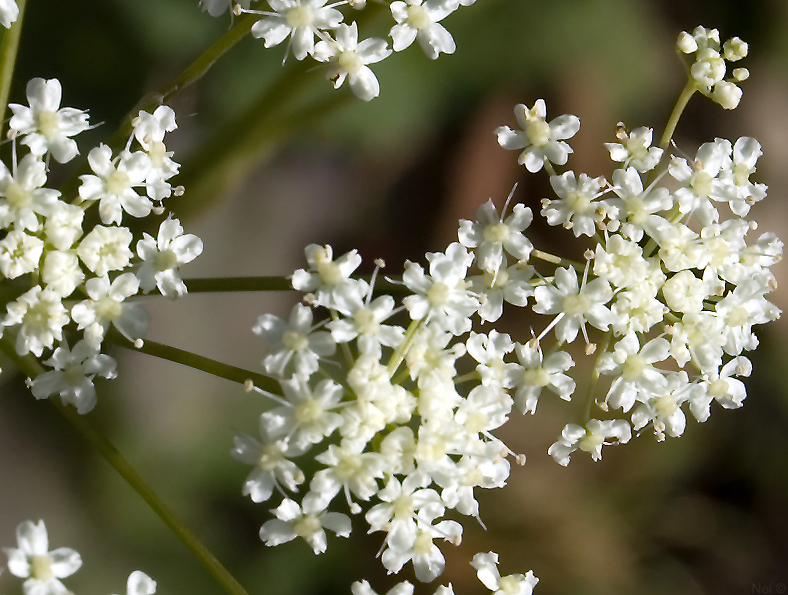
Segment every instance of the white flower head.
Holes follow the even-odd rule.
[[[62,90],[60,82],[56,79],[33,78],[28,84],[26,90],[29,107],[18,104],[8,104],[13,114],[8,126],[16,135],[24,135],[22,143],[30,148],[31,153],[41,156],[50,153],[54,159],[61,163],[68,162],[78,154],[77,142],[70,137],[89,129],[87,112],[71,108],[59,108]]]
[[[19,12],[19,10],[15,0],[0,0],[0,24],[7,29],[10,28],[11,24],[17,20]]]
[[[32,381],[31,391],[37,399],[47,398],[54,394],[59,394],[64,403],[69,403],[75,406],[80,415],[92,410],[96,402],[96,393],[92,380],[97,375],[107,379],[114,378],[116,374],[116,361],[108,355],[99,353],[95,346],[84,340],[79,342],[71,350],[64,341],[45,364],[55,369],[40,374]]]
[[[261,12],[265,16],[254,24],[251,29],[252,35],[256,38],[263,38],[267,48],[277,45],[290,36],[290,42],[289,46],[297,60],[302,60],[308,55],[312,55],[315,50],[315,38],[319,31],[337,28],[343,20],[343,15],[332,6],[325,7],[327,0],[268,0],[273,12]]]
[[[338,88],[348,79],[351,89],[356,96],[365,101],[369,101],[379,95],[379,82],[368,64],[376,63],[386,58],[391,52],[385,40],[377,38],[369,38],[359,42],[358,37],[357,25],[354,21],[351,25],[341,24],[335,31],[335,39],[327,41],[322,39],[315,46],[314,57],[317,61],[328,63],[327,78],[332,81],[334,88]]]
[[[277,518],[265,522],[260,530],[260,537],[268,546],[272,546],[287,542],[299,537],[304,538],[316,554],[323,553],[327,546],[327,538],[324,528],[329,529],[342,537],[348,537],[351,531],[350,519],[344,514],[325,511],[316,496],[310,493],[304,497],[302,506],[290,499],[285,499],[273,512]]]
[[[179,267],[193,260],[202,253],[203,244],[200,238],[192,234],[183,234],[184,230],[177,219],[167,218],[161,223],[156,239],[144,232],[143,239],[138,241],[136,247],[138,256],[143,260],[137,272],[140,283],[140,289],[146,294],[156,288],[165,296],[174,298],[187,293],[187,288],[179,274]]]
[[[23,585],[24,595],[68,595],[69,591],[60,580],[69,577],[79,569],[82,563],[79,553],[72,549],[63,547],[50,551],[47,532],[43,519],[36,524],[31,521],[23,521],[16,528],[17,548],[4,548],[8,561],[9,571],[15,576],[26,579]]]
[[[529,172],[534,173],[541,170],[546,160],[557,165],[565,165],[572,150],[565,141],[576,134],[580,126],[580,120],[575,115],[563,115],[547,123],[545,119],[546,111],[545,101],[539,98],[531,109],[522,104],[516,106],[514,112],[521,130],[514,130],[507,126],[499,127],[496,131],[499,144],[506,150],[522,150],[518,158],[518,163],[525,166]]]
[[[514,574],[501,577],[497,568],[498,560],[498,554],[492,551],[487,553],[479,553],[474,556],[471,565],[476,569],[479,580],[495,595],[531,595],[539,580],[530,570],[526,575],[520,574]]]
[[[417,39],[422,49],[429,58],[436,60],[440,53],[452,54],[456,48],[452,35],[438,22],[454,11],[459,6],[455,0],[409,0],[405,1],[397,0],[390,4],[392,15],[397,23],[390,31],[394,51],[398,52],[408,47]]]

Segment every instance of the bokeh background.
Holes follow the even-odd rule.
[[[376,66],[382,96],[367,104],[353,99],[347,88],[335,93],[319,71],[307,72],[291,58],[282,68],[283,46],[267,50],[251,37],[238,44],[199,82],[174,98],[180,128],[167,140],[182,168],[186,196],[171,205],[188,230],[204,239],[205,251],[183,276],[284,275],[301,266],[306,243],[331,243],[338,252],[357,247],[368,263],[383,256],[392,272],[455,239],[458,218],[473,218],[477,206],[491,196],[499,207],[516,182],[515,199],[537,209],[548,190],[543,176],[528,176],[495,141],[494,128],[514,122],[512,106],[545,98],[549,117],[571,112],[582,119],[569,167],[595,175],[609,174],[611,165],[602,143],[612,141],[616,122],[661,129],[683,84],[683,70],[672,49],[677,33],[702,24],[749,41],[751,54],[744,64],[751,72],[740,108],[730,113],[699,97],[692,100],[675,138],[686,154],[715,137],[755,136],[764,146],[757,179],[770,185],[769,198],[752,210],[762,230],[788,238],[788,5],[782,0],[553,0],[480,0],[445,20],[457,43],[457,53],[432,62],[416,46]],[[535,571],[539,595],[781,593],[788,584],[788,405],[784,319],[761,330],[745,407],[736,411],[716,410],[705,425],[689,421],[684,437],[657,444],[648,432],[625,447],[606,448],[600,464],[575,455],[568,469],[557,466],[545,452],[572,413],[571,406],[542,399],[538,418],[514,416],[501,435],[510,447],[529,456],[524,468],[514,468],[507,489],[480,494],[485,529],[468,522],[461,547],[446,546],[447,573],[458,595],[483,592],[468,561],[478,551],[499,551],[503,573]],[[99,403],[91,418],[254,595],[348,594],[350,581],[367,577],[381,593],[393,584],[376,558],[381,536],[363,536],[361,522],[350,540],[330,539],[328,552],[318,557],[302,542],[266,549],[256,535],[268,512],[239,495],[248,468],[228,457],[235,432],[255,433],[263,399],[203,373],[134,353],[119,352],[120,381],[100,385]],[[159,582],[159,594],[212,595],[220,591],[186,550],[49,404],[33,401],[11,364],[4,363],[0,393],[0,546],[14,546],[14,527],[23,519],[46,519],[52,546],[72,546],[82,553],[85,565],[67,584],[76,593],[123,593],[129,572],[141,568]],[[229,17],[214,19],[198,10],[196,0],[30,0],[12,100],[23,103],[25,81],[36,76],[61,79],[65,105],[89,109],[96,128],[79,139],[83,151],[108,136],[141,95],[160,88],[229,28]],[[289,312],[293,294],[190,295],[176,302],[150,298],[150,338],[250,369],[258,367],[264,345],[249,331],[259,314]],[[565,236],[534,224],[534,243],[559,252]],[[384,33],[388,23],[384,13],[366,23],[367,34]],[[19,593],[19,584],[4,573],[0,592]],[[771,298],[784,310],[788,299],[781,288]],[[289,79],[301,81],[295,94],[283,93]],[[434,584],[417,586],[417,593],[433,593]],[[773,269],[785,286],[785,266]]]

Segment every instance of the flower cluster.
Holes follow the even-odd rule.
[[[67,595],[72,592],[60,581],[75,573],[82,566],[82,560],[78,552],[70,548],[63,547],[50,551],[48,535],[44,522],[40,520],[39,522],[25,521],[19,524],[16,531],[17,548],[3,548],[8,560],[8,570],[14,576],[25,580],[22,586],[25,595]],[[126,595],[153,595],[156,590],[156,583],[142,571],[133,571],[128,577]]]
[[[441,53],[450,54],[455,51],[455,43],[451,35],[439,22],[463,5],[471,5],[476,0],[395,0],[389,3],[389,9],[394,22],[389,31],[392,48],[384,38],[372,37],[359,41],[357,21],[346,22],[346,16],[337,8],[346,4],[356,11],[364,10],[365,0],[343,0],[327,5],[327,0],[266,0],[270,10],[254,10],[250,8],[250,0],[246,0],[233,6],[235,14],[248,13],[259,14],[262,18],[253,25],[251,31],[253,36],[264,40],[265,47],[273,47],[288,39],[288,49],[298,61],[308,56],[325,65],[326,76],[337,89],[347,80],[354,94],[362,100],[368,101],[379,95],[379,82],[368,65],[380,62],[394,52],[403,51],[416,41],[429,58],[436,59]],[[201,7],[212,15],[220,15],[233,4],[230,0],[200,0]]]
[[[734,109],[739,103],[742,93],[737,83],[747,79],[749,75],[747,68],[737,68],[732,71],[732,75],[726,79],[726,62],[735,62],[747,56],[749,46],[737,37],[727,40],[721,47],[719,34],[716,29],[709,29],[699,26],[692,33],[682,32],[677,41],[677,48],[681,53],[694,56],[694,62],[688,65],[690,80],[693,87],[726,109]]]
[[[518,161],[531,172],[547,170],[556,197],[542,200],[542,217],[586,244],[584,263],[537,251],[525,233],[534,215],[529,207],[516,203],[508,216],[490,201],[478,208],[476,221],[460,221],[458,240],[443,252],[426,254],[427,267],[407,261],[400,281],[389,281],[389,292],[375,296],[377,271],[370,281],[352,276],[362,261],[356,250],[335,258],[331,247],[312,245],[306,248],[307,267],[292,274],[293,288],[306,294],[287,319],[262,315],[253,330],[269,345],[262,364],[267,374],[279,381],[280,394],[266,393],[275,405],[260,415],[259,438],[236,436],[233,456],[254,467],[242,490],[256,502],[267,502],[276,491],[284,497],[259,533],[268,546],[303,537],[318,554],[326,549],[326,529],[347,537],[352,527],[346,512],[363,514],[371,532],[384,532],[381,560],[391,574],[412,563],[418,580],[431,581],[443,571],[444,560],[436,541],[460,542],[462,515],[480,518],[474,489],[503,487],[509,475],[509,457],[524,461],[492,434],[507,421],[512,409],[533,414],[546,390],[567,402],[573,399],[577,382],[568,374],[575,365],[571,343],[582,337],[585,356],[595,355],[592,382],[577,407],[585,416],[581,424],[568,424],[548,452],[563,466],[577,448],[599,460],[603,445],[628,442],[634,432],[650,428],[659,440],[684,433],[687,409],[700,423],[709,418],[712,402],[729,409],[741,406],[746,394],[740,377],[749,375],[752,366],[743,353],[758,346],[753,326],[774,320],[780,313],[764,296],[776,286],[769,267],[780,259],[783,244],[771,233],[748,239],[756,224],[745,219],[751,205],[765,197],[766,187],[750,179],[761,151],[755,139],[717,140],[701,145],[692,164],[652,144],[652,131],[644,127],[628,132],[622,125],[607,149],[616,167],[609,179],[554,169],[567,163],[571,149],[567,142],[579,129],[579,119],[567,114],[547,123],[545,103],[539,99],[532,108],[517,106],[514,112],[522,129],[498,128],[498,141],[504,148],[521,151]],[[507,304],[547,317],[538,335],[519,341],[500,331],[476,332],[474,322],[497,322]],[[473,558],[481,580],[491,591],[530,593],[533,575],[498,576],[493,552]],[[594,404],[601,415],[619,409],[620,417],[592,416]],[[404,293],[399,306],[393,296]]]
[[[87,112],[72,108],[60,108],[61,86],[58,80],[36,78],[27,85],[28,105],[10,104],[13,114],[8,125],[14,148],[11,168],[0,162],[0,273],[3,279],[6,312],[0,318],[2,334],[13,339],[18,356],[32,354],[50,369],[30,381],[36,399],[58,394],[84,414],[95,406],[94,376],[115,377],[115,361],[100,350],[111,325],[132,342],[144,336],[148,322],[147,314],[129,298],[155,290],[172,298],[187,292],[177,270],[203,251],[198,237],[185,233],[177,220],[168,217],[161,222],[156,239],[146,233],[135,242],[133,232],[121,223],[129,217],[140,218],[163,212],[162,201],[180,190],[169,183],[179,168],[164,144],[164,135],[176,127],[173,110],[162,105],[152,113],[141,111],[133,123],[133,133],[117,155],[104,143],[92,149],[86,157],[92,173],[81,175],[76,197],[68,197],[47,186],[50,162],[69,163],[79,154],[75,136],[89,128]],[[93,204],[101,223],[87,227]],[[21,146],[28,150],[20,160],[16,150]]]

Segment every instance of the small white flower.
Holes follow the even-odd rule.
[[[0,196],[4,197],[0,202],[0,227],[5,228],[12,226],[16,229],[27,230],[35,233],[39,228],[39,216],[48,216],[56,203],[60,193],[56,190],[41,188],[47,182],[46,165],[34,155],[28,154],[18,163],[12,175],[4,164],[0,162]]]
[[[193,260],[202,253],[203,243],[196,235],[183,233],[184,230],[177,219],[167,218],[161,223],[156,239],[144,232],[143,239],[138,241],[136,246],[137,254],[143,261],[137,272],[141,290],[146,293],[158,288],[162,295],[173,298],[187,293],[187,289],[179,274],[179,267]]]
[[[576,238],[581,235],[592,236],[596,230],[596,224],[603,220],[606,206],[603,201],[596,201],[605,191],[601,190],[604,178],[592,178],[582,173],[577,178],[571,170],[559,176],[550,176],[551,185],[558,196],[560,200],[543,199],[541,213],[550,225],[562,225],[567,229],[572,229]]]
[[[72,549],[63,547],[49,551],[48,535],[43,519],[36,524],[31,521],[25,521],[18,525],[16,530],[17,548],[4,548],[8,561],[9,571],[15,576],[27,579],[23,584],[24,595],[68,595],[70,592],[60,580],[74,574],[80,567],[82,563],[79,553]]]
[[[77,254],[86,266],[97,275],[101,276],[112,270],[121,270],[128,265],[132,256],[130,245],[132,238],[131,232],[126,227],[108,227],[97,225],[82,239],[77,249]]]
[[[91,326],[91,340],[100,342],[110,324],[128,339],[132,340],[143,337],[147,329],[149,319],[146,312],[137,305],[125,301],[130,297],[136,294],[139,288],[139,281],[133,273],[123,273],[110,282],[107,275],[89,279],[85,284],[85,290],[89,298],[73,306],[71,315],[80,330]]]
[[[329,65],[327,76],[332,82],[335,88],[339,88],[347,78],[354,95],[365,101],[369,101],[379,95],[379,83],[375,75],[367,65],[381,61],[391,53],[385,40],[376,38],[368,38],[358,43],[357,25],[354,21],[351,25],[342,24],[335,30],[335,39],[329,41],[321,40],[315,45],[314,58],[320,62],[325,62]]]
[[[532,310],[541,314],[556,314],[560,317],[554,321],[556,337],[562,342],[572,342],[581,328],[585,336],[585,326],[586,322],[601,330],[607,330],[613,319],[611,312],[605,305],[614,296],[609,284],[605,279],[598,278],[586,283],[584,275],[582,287],[579,283],[577,274],[573,268],[559,268],[555,270],[554,285],[538,286],[534,291],[535,304]]]
[[[561,438],[549,448],[548,453],[562,466],[568,465],[571,453],[578,449],[590,453],[594,461],[600,460],[602,446],[606,444],[620,444],[628,442],[631,437],[631,427],[625,420],[602,420],[592,419],[587,422],[585,427],[575,424],[567,424],[563,429]]]
[[[639,172],[643,173],[652,170],[659,162],[664,151],[660,148],[651,146],[653,130],[645,127],[637,128],[628,134],[622,124],[619,124],[616,136],[620,143],[604,143],[609,150],[612,161],[623,162],[625,168],[632,166]]]
[[[292,310],[288,321],[269,314],[261,315],[252,331],[269,344],[268,352],[263,361],[263,365],[268,373],[284,377],[294,374],[308,376],[319,369],[319,358],[333,355],[336,349],[336,344],[330,333],[325,331],[313,331],[313,317],[311,308],[302,304],[296,304]]]
[[[86,341],[79,341],[70,351],[66,342],[62,342],[51,358],[43,363],[55,369],[40,374],[32,381],[31,391],[37,399],[47,398],[54,394],[59,394],[64,403],[68,403],[76,406],[78,414],[84,414],[92,410],[96,402],[96,392],[92,382],[96,375],[109,379],[114,378],[116,374],[116,361],[108,355],[99,353],[97,349]]]
[[[126,595],[152,595],[155,593],[157,585],[151,578],[142,571],[136,570],[131,573],[128,578]]]
[[[15,0],[0,0],[0,24],[7,29],[10,28],[11,24],[17,20],[19,12],[19,10]]]
[[[330,309],[336,309],[347,314],[353,309],[353,305],[361,301],[368,290],[367,282],[351,278],[352,274],[362,262],[361,257],[355,249],[335,259],[334,260],[332,247],[328,245],[324,246],[310,244],[305,249],[306,258],[309,264],[309,270],[301,269],[294,272],[291,279],[294,289],[305,292],[316,293],[316,303]]]
[[[274,12],[262,12],[264,17],[252,25],[251,32],[255,38],[263,38],[266,48],[276,46],[290,36],[290,47],[296,59],[301,60],[315,52],[315,36],[320,35],[320,31],[337,28],[343,20],[343,15],[332,6],[325,7],[327,0],[269,0],[269,4]]]
[[[69,320],[69,316],[61,301],[61,297],[50,289],[42,289],[38,286],[34,286],[15,301],[8,304],[7,309],[7,314],[2,324],[6,327],[20,325],[17,335],[16,344],[16,350],[19,355],[24,355],[31,352],[37,357],[41,356],[45,348],[53,348],[54,342],[62,339],[62,330]]]
[[[397,23],[390,31],[394,51],[399,52],[410,46],[417,39],[422,49],[429,58],[436,60],[440,53],[452,54],[456,48],[455,43],[450,33],[438,22],[458,8],[457,0],[407,0],[407,2],[396,0],[390,4],[392,15]]]
[[[147,154],[139,151],[132,153],[125,152],[117,159],[113,159],[111,150],[108,146],[101,144],[88,153],[88,162],[95,175],[88,174],[79,176],[82,183],[79,189],[79,196],[82,201],[99,201],[99,213],[103,224],[120,223],[124,211],[134,217],[140,218],[148,215],[152,209],[152,202],[148,197],[139,195],[133,188],[143,186],[151,167],[151,160]]]
[[[527,261],[533,248],[532,244],[522,232],[529,226],[533,218],[531,209],[522,204],[517,204],[513,207],[511,215],[504,220],[503,213],[499,216],[491,199],[478,208],[476,222],[461,219],[458,234],[460,243],[469,248],[474,249],[477,265],[484,271],[494,273],[507,263],[504,251],[520,261]]]
[[[72,108],[59,108],[62,89],[59,81],[55,79],[34,78],[27,84],[26,93],[30,107],[17,104],[8,104],[14,114],[9,123],[9,128],[16,134],[24,135],[22,143],[30,148],[31,153],[40,156],[49,153],[60,163],[68,162],[78,154],[77,143],[70,137],[88,129],[88,117],[86,112]]]
[[[324,528],[328,528],[341,537],[348,537],[351,531],[350,519],[344,514],[333,512],[326,512],[314,494],[307,494],[303,500],[303,506],[290,499],[285,499],[273,512],[277,518],[264,523],[260,530],[260,538],[269,546],[278,545],[300,537],[306,540],[316,554],[323,553],[328,545]]]
[[[478,553],[472,558],[471,565],[476,569],[479,580],[495,595],[531,595],[539,579],[534,576],[533,571],[528,571],[527,575],[514,574],[501,577],[497,568],[498,560],[498,554],[492,551],[487,553]]]
[[[29,235],[21,230],[12,230],[0,242],[0,272],[8,279],[14,279],[24,274],[33,272],[38,269],[45,243],[37,237]]]
[[[516,131],[507,126],[499,127],[496,131],[499,143],[504,149],[513,150],[523,149],[518,158],[518,163],[525,166],[529,172],[534,173],[541,170],[546,160],[557,165],[566,165],[571,148],[565,140],[574,136],[580,128],[580,120],[575,115],[563,115],[553,120],[548,124],[545,119],[546,109],[544,100],[540,99],[535,102],[534,107],[529,109],[524,104],[518,104],[514,110],[517,121],[522,129]]]

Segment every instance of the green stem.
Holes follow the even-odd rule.
[[[0,123],[4,123],[5,116],[19,45],[21,35],[23,18],[26,5],[26,0],[17,0],[17,6],[19,10],[17,19],[5,33],[0,50]],[[1,133],[4,127],[0,124],[0,131]]]
[[[232,575],[187,527],[180,519],[162,500],[120,453],[115,447],[85,416],[77,414],[74,409],[61,403],[58,398],[49,400],[64,416],[78,433],[98,451],[101,455],[174,533],[225,590],[230,595],[249,595]],[[14,348],[13,342],[5,335],[0,340],[0,349],[14,361],[23,373],[32,379],[45,371],[38,361],[30,355],[19,356]]]
[[[248,595],[246,591],[234,577],[186,526],[180,519],[161,499],[119,452],[110,441],[83,416],[77,414],[73,408],[64,405],[56,400],[52,403],[58,408],[71,424],[103,457],[136,492],[185,545],[229,595]]]
[[[591,418],[591,410],[594,399],[596,384],[600,376],[598,369],[599,364],[603,354],[607,352],[612,335],[612,331],[605,333],[602,340],[595,362],[594,367],[592,371],[584,406],[583,416],[581,424],[584,426]]]
[[[413,320],[406,331],[404,339],[402,343],[395,351],[392,355],[387,365],[390,378],[393,377],[399,366],[404,359],[416,332],[425,320],[424,318],[416,320]]]
[[[690,98],[698,90],[693,81],[690,80],[682,91],[670,116],[660,141],[659,145],[663,150],[667,148],[672,138],[679,120]]]
[[[121,347],[184,365],[246,386],[250,380],[255,386],[269,392],[277,394],[282,390],[277,381],[267,376],[241,368],[227,364],[174,347],[148,340],[143,341],[141,346],[139,347],[118,333],[112,332],[107,335],[108,341]]]

